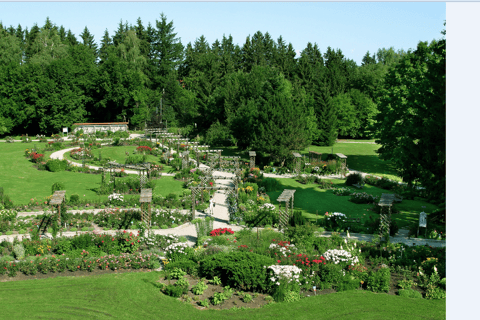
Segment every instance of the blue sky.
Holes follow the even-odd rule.
[[[252,35],[257,31],[269,32],[274,41],[281,35],[286,42],[291,43],[297,52],[303,51],[308,42],[317,43],[323,54],[328,46],[336,49],[341,49],[345,56],[360,64],[363,57],[368,50],[372,53],[381,48],[392,47],[407,50],[415,47],[419,41],[429,41],[440,38],[446,16],[446,2],[440,2],[26,2],[0,2],[0,20],[4,26],[15,26],[19,24],[30,29],[35,22],[41,27],[48,16],[53,23],[71,30],[78,38],[86,25],[98,44],[106,28],[112,36],[121,20],[134,24],[139,16],[145,26],[150,22],[153,26],[163,12],[167,17],[168,21],[172,21],[178,36],[184,45],[203,35],[210,44],[226,35],[232,35],[234,42],[242,46],[247,36]]]

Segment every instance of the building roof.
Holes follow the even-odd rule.
[[[128,122],[107,122],[103,123],[75,123],[72,125],[79,126],[86,126],[103,125],[128,125]]]

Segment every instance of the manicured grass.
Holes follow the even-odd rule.
[[[2,318],[11,319],[51,318],[130,319],[252,319],[418,319],[446,319],[446,300],[411,299],[385,294],[377,294],[365,291],[352,291],[309,297],[297,302],[276,304],[258,309],[236,310],[198,310],[193,307],[161,293],[156,282],[161,275],[157,271],[148,273],[130,273],[83,277],[63,277],[40,280],[17,281],[0,283],[0,291],[9,293],[0,295],[0,301]]]
[[[317,184],[302,184],[293,179],[277,179],[281,187],[276,191],[268,193],[273,203],[278,204],[276,200],[284,189],[295,189],[294,200],[294,204],[295,210],[301,210],[305,217],[312,220],[323,219],[326,212],[341,212],[352,218],[368,219],[371,214],[374,217],[379,216],[370,210],[373,205],[365,204],[356,204],[349,201],[350,196],[338,196],[334,195],[332,190],[325,190],[319,189]],[[419,213],[422,211],[429,213],[438,207],[424,201],[416,200],[403,200],[402,202],[394,205],[399,209],[400,213],[392,215],[392,219],[396,221],[400,227],[409,225],[418,222]],[[367,184],[363,189],[357,192],[364,192],[380,197],[382,193],[393,193]],[[334,179],[330,182],[340,187],[346,187],[344,181],[346,180]]]
[[[26,148],[32,148],[35,143],[0,143],[0,186],[4,188],[4,194],[8,194],[15,205],[26,204],[33,198],[39,202],[44,201],[47,196],[51,195],[51,188],[54,182],[60,182],[64,184],[66,188],[68,197],[72,194],[78,194],[85,199],[91,199],[106,200],[108,195],[100,196],[94,191],[100,186],[101,176],[96,174],[90,174],[67,172],[59,172],[39,171],[33,167],[33,163],[23,156]],[[156,188],[154,192],[158,194],[166,195],[171,192],[179,194],[183,193],[182,182],[173,180],[173,177],[163,177],[156,181]],[[50,151],[46,156],[52,153]]]
[[[111,159],[111,161],[115,161],[120,164],[125,164],[126,157],[126,152],[133,156],[135,150],[137,146],[111,146],[113,147],[107,146],[108,147],[103,146],[102,148],[92,150],[93,156],[98,157],[101,151],[102,158],[107,158],[107,157]],[[146,161],[152,163],[156,164],[160,164],[158,157],[151,155],[147,155]],[[71,157],[69,152],[64,154],[64,158],[76,162],[81,162],[81,160],[76,160]],[[172,166],[163,165],[164,169],[163,172],[167,173],[173,170]],[[99,165],[94,163],[91,165]]]
[[[337,143],[332,147],[322,147],[312,145],[300,152],[300,153],[308,156],[308,151],[315,151],[323,154],[322,159],[326,159],[327,154],[334,153],[341,153],[347,156],[347,166],[351,169],[380,176],[382,176],[399,181],[401,180],[391,162],[387,161],[381,160],[375,151],[381,146],[377,144],[357,143]],[[231,146],[233,147],[213,147],[216,149],[222,149],[222,155],[230,155],[241,156],[243,160],[248,162],[249,159],[244,150]],[[374,140],[368,140],[366,141],[374,142]],[[364,142],[366,140],[358,140]],[[349,140],[354,142],[356,140]]]
[[[351,169],[380,176],[384,176],[391,179],[400,180],[394,167],[391,162],[387,161],[381,160],[375,151],[381,146],[377,144],[355,143],[336,143],[333,147],[333,153],[341,153],[347,156],[347,166]],[[300,153],[308,155],[308,150],[318,152],[325,155],[332,153],[332,147],[311,146]]]

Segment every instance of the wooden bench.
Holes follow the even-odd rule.
[[[359,189],[363,189],[364,185],[365,187],[365,182],[361,183],[363,184],[357,183],[359,184],[353,184],[353,186]]]

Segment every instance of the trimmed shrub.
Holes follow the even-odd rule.
[[[70,197],[70,203],[73,204],[78,204],[78,203],[80,199],[79,195],[77,194],[72,194]]]
[[[359,184],[363,183],[363,178],[361,174],[359,173],[351,173],[353,174],[349,174],[346,178],[346,182],[344,183],[348,186],[351,186],[355,184]]]
[[[47,161],[46,166],[48,170],[52,172],[56,172],[65,171],[68,165],[68,164],[67,160],[53,159],[51,159]]]
[[[275,259],[250,252],[231,252],[227,254],[220,253],[207,257],[200,261],[200,271],[201,275],[210,278],[217,276],[221,278],[223,284],[243,290],[257,290],[266,291],[267,279],[267,269],[263,267],[275,264]]]

